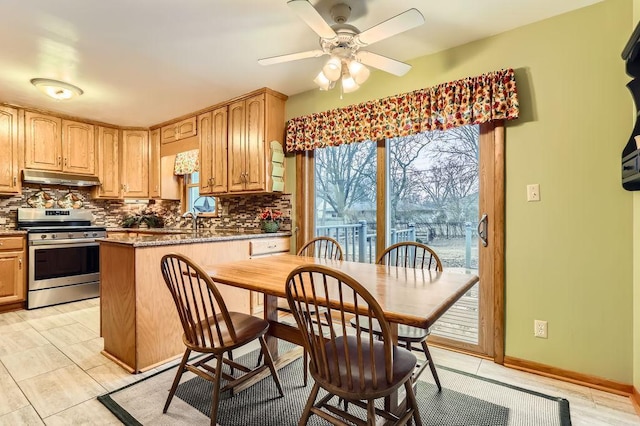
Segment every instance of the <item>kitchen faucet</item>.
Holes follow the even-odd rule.
[[[189,211],[180,216],[183,218],[188,218],[189,216],[192,220],[192,229],[195,231],[197,231],[197,224],[198,214],[199,213],[195,212],[196,213]]]

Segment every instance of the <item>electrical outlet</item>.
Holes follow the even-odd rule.
[[[547,321],[538,320],[534,320],[534,337],[545,338],[545,340],[548,336],[547,329]]]
[[[527,201],[531,202],[532,201],[540,201],[540,185],[538,184],[531,184],[527,185]]]

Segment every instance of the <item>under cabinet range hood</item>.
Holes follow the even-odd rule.
[[[23,182],[30,183],[55,185],[74,186],[80,187],[97,186],[102,185],[97,177],[93,176],[62,173],[60,172],[23,169]]]

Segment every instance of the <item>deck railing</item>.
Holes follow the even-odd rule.
[[[342,247],[345,260],[356,261],[363,263],[375,263],[376,243],[377,237],[376,233],[368,233],[367,221],[363,220],[353,224],[348,224],[326,225],[316,227],[316,236],[328,236],[337,240]],[[410,223],[406,229],[391,229],[390,235],[392,244],[405,241],[416,241],[415,225]]]

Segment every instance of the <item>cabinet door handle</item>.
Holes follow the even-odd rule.
[[[0,241],[0,246],[4,245],[2,244],[4,243]]]
[[[58,156],[57,161],[58,159],[58,165],[62,164],[61,163],[61,156]]]
[[[68,163],[68,159],[66,158],[64,158],[64,164],[66,167]]]
[[[16,186],[17,184],[17,178],[15,175],[13,178],[13,185]]]
[[[22,269],[22,258],[20,258],[18,259],[19,265],[19,269]]]

